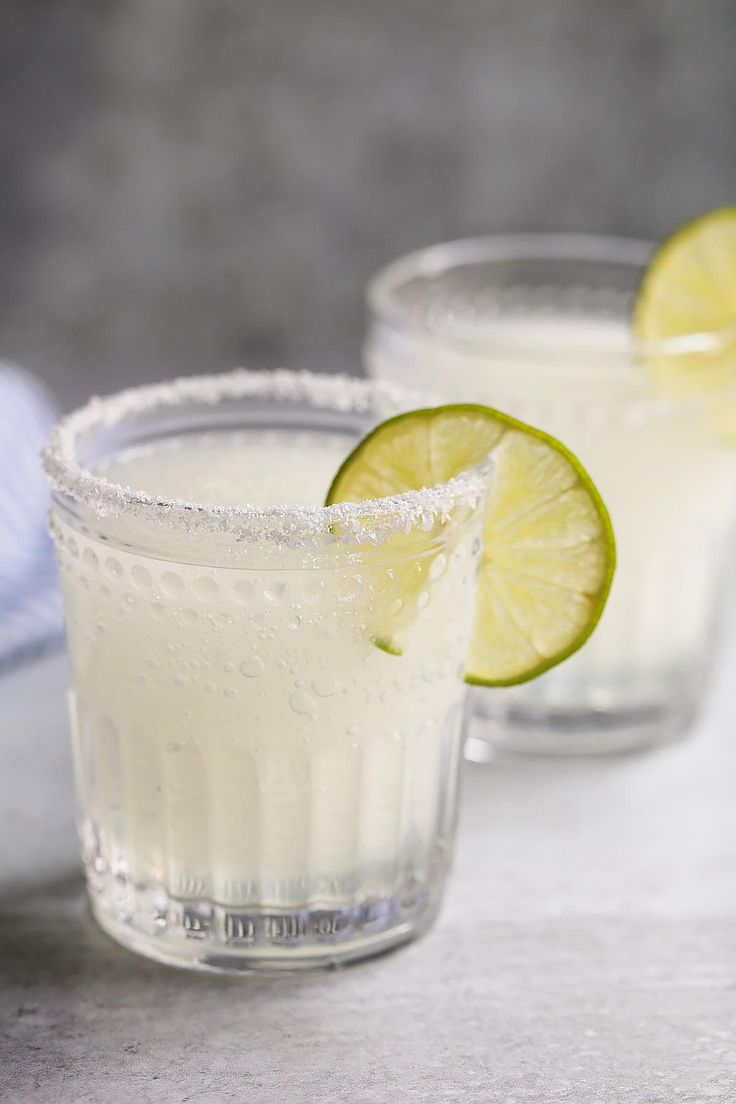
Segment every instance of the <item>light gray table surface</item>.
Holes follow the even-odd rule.
[[[593,762],[499,762],[466,766],[456,864],[441,917],[429,936],[392,954],[333,973],[298,979],[254,980],[192,975],[146,961],[120,948],[96,928],[85,902],[72,819],[71,777],[63,702],[64,658],[50,656],[0,679],[0,1100],[11,1102],[305,1102],[454,1101],[673,1104],[736,1101],[736,752],[734,730],[736,640],[731,639],[694,739],[658,752]]]

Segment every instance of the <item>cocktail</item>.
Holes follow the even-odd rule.
[[[577,502],[589,505],[581,532],[585,594],[571,612],[576,640],[586,635],[603,602],[611,564],[604,508],[564,449],[478,408],[401,415],[378,428],[343,462],[358,438],[387,414],[406,407],[407,399],[388,386],[343,378],[242,371],[137,389],[91,403],[61,423],[45,451],[45,464],[55,490],[51,523],[63,580],[73,680],[69,695],[82,847],[93,911],[102,926],[122,943],[163,961],[218,970],[277,970],[339,963],[399,943],[425,929],[437,910],[452,848],[465,695],[465,659],[473,629],[475,667],[519,661],[505,643],[500,657],[475,628],[476,579],[488,533],[489,484],[504,490],[503,470],[523,473],[525,450],[534,450],[533,505],[545,463],[550,498],[576,487]],[[510,521],[507,490],[496,503],[494,517]],[[550,647],[565,648],[568,636],[554,625]]]
[[[632,321],[632,311],[652,248],[642,243],[569,235],[536,235],[487,238],[437,246],[397,261],[377,277],[370,289],[371,322],[366,347],[367,364],[373,376],[420,389],[447,401],[471,398],[497,406],[562,438],[582,460],[609,505],[617,539],[619,569],[600,628],[585,650],[534,682],[502,693],[479,691],[475,703],[487,735],[513,750],[570,753],[612,751],[662,742],[684,731],[695,715],[712,662],[722,596],[721,577],[736,504],[736,456],[731,435],[717,430],[715,412],[733,402],[736,354],[718,297],[726,294],[723,227],[714,229],[716,248],[702,249],[701,230],[683,244],[685,289],[672,286],[671,263],[655,265],[658,289],[651,331]],[[704,388],[671,386],[674,381],[699,380],[715,361],[721,373]]]

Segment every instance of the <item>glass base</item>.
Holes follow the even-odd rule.
[[[598,709],[592,707],[564,708],[528,706],[518,702],[503,705],[492,691],[476,691],[473,695],[474,714],[470,727],[470,758],[482,761],[483,756],[473,752],[473,746],[482,742],[491,746],[496,754],[508,755],[591,756],[625,753],[654,748],[685,737],[697,714],[702,688],[698,693],[629,707]]]
[[[126,948],[160,962],[181,967],[219,973],[272,975],[330,968],[384,952],[420,936],[431,925],[438,911],[441,894],[439,887],[418,887],[416,881],[392,898],[371,898],[344,908],[312,907],[296,910],[225,906],[208,901],[175,899],[156,891],[138,891],[123,885],[101,887],[97,878],[88,888],[93,915],[103,930]]]

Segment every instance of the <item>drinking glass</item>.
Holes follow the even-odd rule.
[[[465,698],[462,665],[473,616],[473,597],[489,471],[485,466],[440,486],[374,502],[326,507],[291,505],[301,463],[308,465],[339,437],[346,456],[360,434],[398,406],[394,388],[338,377],[240,372],[136,389],[90,404],[61,422],[44,453],[53,491],[51,523],[63,584],[72,675],[69,698],[82,852],[93,913],[107,933],[134,950],[169,963],[220,971],[286,970],[338,964],[400,943],[425,931],[437,911],[452,850]],[[216,505],[131,489],[104,475],[120,456],[138,457],[154,483],[159,458],[175,446],[178,464],[192,460],[192,449],[224,438],[234,443],[231,499],[239,504],[258,479],[274,478],[284,495],[270,506]],[[399,581],[414,569],[425,571],[429,583],[410,615],[402,656],[377,647],[374,625],[403,615]],[[261,449],[264,467],[255,473],[238,469],[238,448]],[[279,441],[287,450],[279,472],[265,470],[278,461]]]
[[[558,436],[575,452],[599,488],[612,514],[619,564],[601,624],[580,652],[532,683],[510,689],[477,691],[474,702],[484,735],[508,750],[559,754],[607,752],[660,744],[686,731],[696,714],[713,660],[720,612],[724,606],[723,569],[734,521],[736,451],[717,427],[719,410],[735,393],[688,395],[669,393],[646,368],[651,358],[670,358],[673,367],[696,348],[719,347],[723,334],[700,334],[647,347],[635,342],[630,322],[633,303],[651,248],[647,243],[591,236],[544,234],[483,238],[439,245],[400,259],[381,272],[370,285],[366,361],[370,374],[454,401],[482,401]]]

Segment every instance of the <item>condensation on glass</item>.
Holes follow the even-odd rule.
[[[473,616],[473,594],[488,473],[485,469],[397,502],[329,508],[216,508],[136,494],[98,475],[123,450],[187,433],[263,432],[344,435],[345,455],[363,430],[397,407],[395,393],[364,381],[241,372],[130,392],[71,417],[50,443],[45,462],[55,488],[51,524],[63,580],[72,674],[69,696],[81,844],[93,912],[104,929],[134,950],[179,965],[232,971],[281,970],[336,964],[401,942],[425,930],[437,911],[452,851],[465,696],[461,667]],[[432,583],[408,618],[395,589],[408,564],[425,571]],[[408,624],[400,656],[378,646],[374,626],[385,627],[394,610]]]
[[[689,339],[646,349],[634,341],[630,321],[633,302],[651,247],[644,243],[574,235],[523,235],[463,241],[436,246],[400,259],[379,274],[369,289],[370,324],[364,353],[372,376],[422,390],[445,401],[482,401],[554,434],[576,453],[593,478],[611,512],[617,542],[618,565],[608,605],[594,635],[577,655],[528,685],[501,691],[479,691],[473,696],[479,723],[475,731],[511,750],[550,753],[594,753],[620,750],[662,743],[687,731],[699,706],[714,657],[719,614],[724,602],[723,569],[734,523],[736,449],[718,424],[724,401],[736,403],[735,394],[679,395],[664,390],[646,367],[652,357],[677,360],[693,351]],[[697,335],[708,347],[721,348],[719,334]]]

